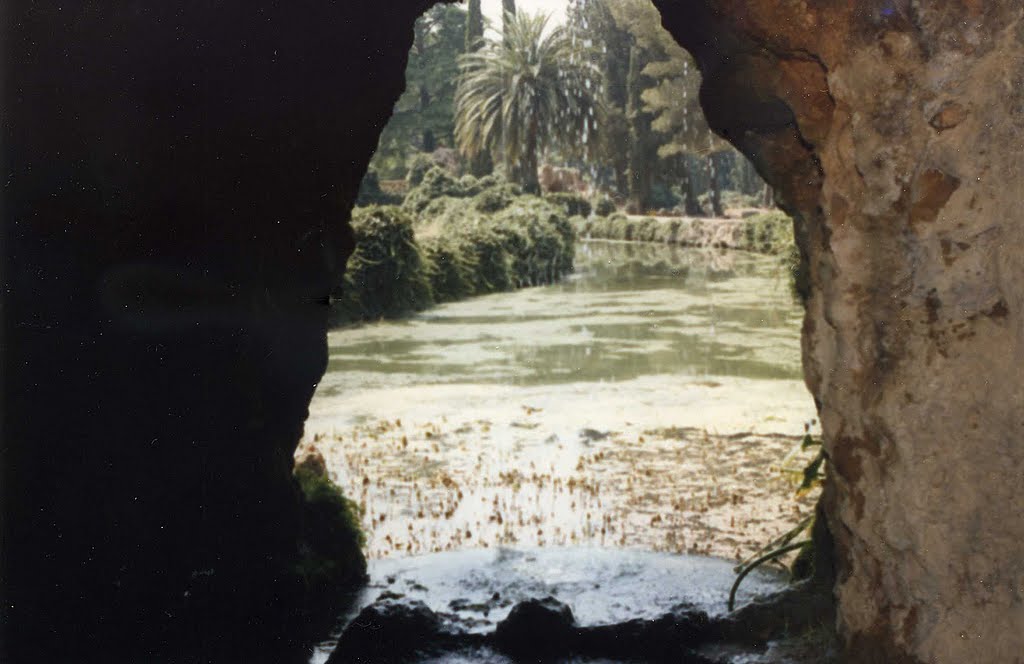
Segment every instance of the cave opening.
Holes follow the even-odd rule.
[[[399,96],[415,20],[432,1],[283,4],[225,0],[215,3],[93,3],[83,9],[11,1],[0,10],[3,54],[4,386],[0,643],[5,661],[290,661],[301,656],[327,584],[309,583],[335,569],[306,565],[314,516],[293,477],[293,456],[314,390],[328,363],[328,306],[354,241],[345,222],[385,121]],[[864,0],[856,3],[761,0],[654,0],[666,29],[690,52],[704,76],[699,97],[712,129],[747,155],[793,219],[808,295],[802,335],[803,374],[819,414],[830,468],[820,505],[834,542],[836,575],[826,582],[845,661],[925,662],[1016,661],[1024,650],[1020,511],[1020,440],[1021,258],[1020,187],[1022,11],[1018,2]],[[328,486],[311,484],[320,506],[338,503]]]
[[[651,2],[576,1],[521,4],[504,15],[483,3],[433,6],[416,22],[405,85],[364,176],[353,213],[355,249],[334,300],[327,370],[317,387],[296,456],[298,469],[323,474],[347,495],[364,535],[371,582],[345,620],[374,602],[421,600],[478,631],[497,623],[519,599],[561,587],[565,601],[586,603],[573,583],[616,577],[632,566],[647,567],[632,602],[650,606],[638,614],[601,607],[588,619],[600,622],[653,616],[685,597],[697,569],[720,595],[707,605],[722,609],[735,570],[786,543],[790,553],[768,559],[787,575],[810,531],[821,471],[815,408],[802,381],[799,339],[803,291],[792,219],[775,207],[773,193],[748,159],[713,133],[702,116],[698,66],[663,27]],[[553,90],[575,86],[542,122],[570,124],[568,131],[547,128],[532,160],[508,144],[523,138],[512,126],[486,137],[487,122],[530,122],[530,115],[504,105],[489,119],[472,94],[471,85],[495,84],[480,72],[491,65],[506,84],[515,63],[497,61],[518,47],[514,40],[531,40],[534,51],[552,50]],[[781,588],[779,574],[748,580],[741,597]],[[678,567],[686,555],[720,559],[718,567]],[[543,575],[551,568],[574,567],[574,581]],[[469,568],[478,580],[472,592],[458,582]],[[630,584],[610,582],[605,594],[629,593]],[[325,661],[337,640],[323,643],[315,661]]]

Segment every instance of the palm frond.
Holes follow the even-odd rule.
[[[507,22],[502,40],[487,40],[479,50],[460,56],[459,77],[455,98],[455,137],[461,151],[471,158],[485,151],[502,158],[508,166],[520,163],[536,164],[538,153],[557,148],[572,152],[593,139],[599,124],[602,110],[598,101],[599,72],[589,57],[585,57],[570,31],[560,25],[548,30],[548,15],[519,12]]]

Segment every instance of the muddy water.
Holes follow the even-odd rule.
[[[810,511],[810,498],[793,501],[793,474],[807,454],[786,458],[816,414],[801,379],[799,341],[801,312],[777,259],[738,252],[719,253],[646,245],[591,242],[579,246],[576,273],[563,283],[440,306],[406,321],[377,323],[330,333],[330,365],[313,401],[300,454],[313,446],[324,455],[333,478],[363,509],[371,560],[462,549],[578,545],[745,557]]]

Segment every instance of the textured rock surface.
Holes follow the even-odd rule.
[[[1021,202],[1024,190],[1018,154],[1024,134],[1024,32],[1020,2],[967,0],[823,2],[711,0],[701,3],[657,0],[667,27],[695,54],[706,77],[701,97],[711,124],[749,154],[781,193],[784,205],[799,218],[798,233],[814,285],[804,328],[804,374],[820,408],[833,479],[824,499],[839,558],[839,623],[850,661],[893,662],[1023,661],[1024,645],[1024,515],[1020,484],[1024,466],[1021,361],[1024,306]]]

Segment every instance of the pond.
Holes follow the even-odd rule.
[[[589,241],[578,246],[575,274],[561,283],[443,305],[406,320],[374,323],[329,333],[330,366],[313,399],[300,452],[315,446],[325,457],[333,479],[362,507],[371,560],[466,549],[579,545],[744,558],[811,510],[812,497],[794,501],[792,477],[806,455],[785,459],[816,415],[801,377],[799,335],[802,311],[790,292],[787,274],[777,258],[744,253],[678,249],[666,246]]]

